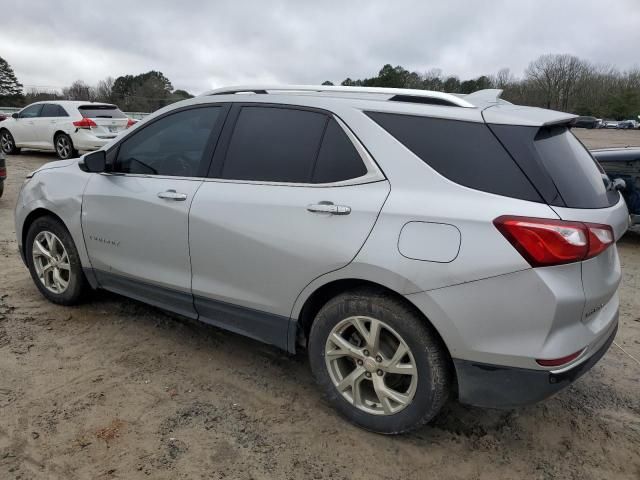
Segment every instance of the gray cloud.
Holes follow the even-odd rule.
[[[637,49],[640,44],[640,3],[636,0],[597,1],[503,0],[475,2],[451,0],[444,2],[410,1],[385,2],[332,0],[309,2],[300,0],[260,1],[143,1],[139,0],[95,2],[3,1],[3,19],[0,31],[0,55],[10,62],[24,85],[63,86],[78,78],[92,84],[109,75],[136,74],[153,69],[163,71],[176,87],[196,93],[223,85],[261,82],[278,83],[319,83],[327,79],[338,82],[348,76],[358,78],[375,75],[386,62],[422,72],[435,67],[464,78],[493,73],[506,66],[519,76],[529,62],[542,53],[571,53],[594,62],[611,64],[623,69],[639,66]]]

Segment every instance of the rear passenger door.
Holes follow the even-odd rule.
[[[36,141],[38,146],[42,148],[54,148],[53,138],[55,133],[63,122],[68,121],[69,116],[65,110],[60,105],[54,104],[45,104],[41,112],[40,116],[36,121]]]
[[[270,343],[286,348],[288,321],[293,303],[301,290],[318,276],[345,266],[352,260],[365,241],[389,192],[389,184],[350,130],[338,119],[327,112],[292,106],[245,104],[234,106],[218,146],[210,174],[194,197],[189,220],[194,302],[201,319]]]

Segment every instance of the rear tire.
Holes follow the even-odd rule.
[[[15,141],[11,133],[6,129],[0,129],[0,147],[5,154],[15,155],[20,153],[20,148],[15,147]]]
[[[448,398],[451,388],[451,368],[449,356],[436,333],[416,311],[393,295],[381,290],[366,288],[343,293],[324,305],[317,315],[310,331],[308,349],[312,372],[329,402],[346,418],[360,427],[382,434],[397,434],[417,429],[431,420],[441,409]]]
[[[74,305],[80,302],[88,289],[88,284],[83,272],[82,267],[76,247],[71,236],[63,224],[55,218],[50,216],[45,216],[36,219],[30,226],[26,237],[25,254],[28,267],[33,280],[40,292],[51,302],[63,305]]]
[[[4,181],[0,181],[0,198],[2,197],[4,190]]]
[[[55,150],[57,155],[59,159],[64,160],[78,156],[78,151],[74,148],[73,143],[71,139],[68,135],[63,133],[60,133],[55,136],[54,141]]]

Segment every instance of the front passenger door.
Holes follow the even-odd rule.
[[[188,240],[188,213],[195,193],[200,186],[209,165],[217,137],[226,113],[226,106],[208,105],[194,107],[166,115],[133,132],[108,154],[108,161],[114,163],[110,173],[96,174],[89,181],[83,198],[82,215],[83,232],[90,260],[98,281],[103,288],[127,295],[187,316],[196,318],[191,295],[191,269]]]
[[[17,147],[26,147],[33,146],[36,141],[36,127],[35,123],[39,117],[44,104],[34,104],[27,107],[21,111],[12,128],[12,134]]]

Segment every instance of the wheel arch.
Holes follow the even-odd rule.
[[[23,223],[22,228],[21,234],[22,246],[22,252],[23,258],[26,258],[26,239],[28,231],[31,225],[38,219],[46,216],[50,216],[54,218],[60,222],[68,231],[70,231],[68,227],[65,223],[63,219],[52,211],[42,207],[38,207],[29,213],[26,217]]]
[[[13,139],[15,145],[17,146],[14,134],[13,133],[7,125],[2,125],[0,122],[0,134],[4,131],[5,131],[10,134]],[[4,123],[4,122],[5,121],[1,122]]]
[[[73,140],[71,137],[70,132],[58,127],[54,133],[53,135],[52,144],[53,144],[55,149],[55,141],[60,134],[64,134],[64,135],[68,136],[73,146]]]
[[[351,290],[365,288],[381,291],[392,296],[413,311],[418,317],[422,319],[425,325],[434,332],[448,356],[452,366],[453,366],[451,353],[441,333],[431,320],[406,296],[389,287],[370,280],[358,278],[343,278],[330,281],[316,288],[304,301],[297,318],[297,330],[296,335],[297,343],[305,347],[311,327],[316,316],[319,311],[329,300],[342,293]]]

